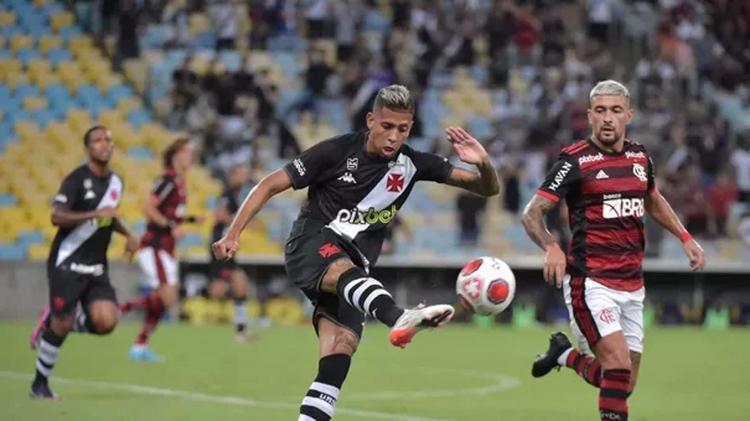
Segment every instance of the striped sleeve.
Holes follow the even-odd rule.
[[[567,154],[562,153],[557,161],[548,173],[545,180],[539,188],[536,193],[541,196],[553,201],[558,202],[567,195],[571,188],[580,178],[579,168],[574,158]]]

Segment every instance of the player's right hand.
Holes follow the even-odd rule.
[[[555,285],[558,289],[562,287],[563,279],[565,274],[566,264],[566,258],[565,254],[556,242],[547,246],[544,259],[544,270],[543,270],[545,282],[551,285]]]
[[[96,210],[96,217],[100,219],[108,219],[117,217],[117,212],[116,208],[108,206]]]
[[[212,250],[214,255],[216,259],[221,260],[226,260],[234,257],[239,247],[238,241],[222,237],[221,239],[212,244]]]

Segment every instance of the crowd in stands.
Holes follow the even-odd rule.
[[[155,27],[166,29],[162,50],[183,49],[188,53],[172,74],[168,111],[163,115],[169,127],[187,129],[203,142],[203,160],[219,175],[239,159],[264,167],[263,157],[285,160],[310,145],[294,129],[301,124],[333,126],[333,132],[362,128],[371,98],[380,87],[397,82],[409,87],[422,105],[412,135],[434,151],[450,153],[444,141],[437,136],[446,121],[456,122],[444,93],[462,78],[473,79],[492,101],[484,130],[474,130],[491,151],[506,185],[500,206],[514,216],[541,181],[562,146],[587,135],[587,92],[599,79],[620,79],[630,88],[635,114],[628,136],[646,145],[655,160],[660,188],[695,235],[710,238],[736,237],[741,218],[750,218],[741,203],[750,204],[750,2],[745,0],[395,0],[275,0],[241,1],[179,0],[120,0],[118,9],[109,1],[97,2],[101,33],[115,35],[117,60],[145,54],[140,36]],[[459,225],[466,225],[460,235],[460,243],[475,243],[483,206],[460,196],[456,198]],[[253,63],[257,54],[281,50],[293,53],[299,71],[284,79]],[[217,52],[205,67],[197,57],[210,50],[235,51],[242,57],[238,68],[227,69]],[[442,119],[432,114],[434,102],[450,111]],[[344,119],[329,117],[334,106],[346,112]],[[650,241],[659,241],[660,229],[649,229]]]

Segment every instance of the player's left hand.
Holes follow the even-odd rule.
[[[129,235],[126,240],[124,256],[127,257],[128,261],[132,261],[133,258],[139,247],[139,242],[137,238],[133,235]]]
[[[690,268],[694,271],[702,270],[705,265],[705,259],[704,252],[702,248],[695,239],[691,239],[683,244],[683,249],[685,253],[689,259]]]
[[[448,139],[451,143],[454,151],[461,161],[470,164],[478,165],[488,158],[488,154],[480,142],[461,127],[449,127],[445,129]]]

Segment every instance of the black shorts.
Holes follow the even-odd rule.
[[[117,303],[115,291],[111,285],[106,269],[100,274],[86,274],[69,270],[68,264],[63,267],[48,269],[49,295],[51,312],[56,315],[74,314],[78,301],[80,301],[85,310],[91,302],[98,300],[105,300]]]
[[[216,259],[211,250],[210,252],[211,260],[209,266],[209,270],[210,276],[212,281],[217,279],[227,281],[231,280],[231,274],[238,266],[234,258],[226,260],[220,260]]]
[[[365,319],[364,315],[346,303],[340,304],[338,295],[321,291],[320,286],[322,279],[328,268],[334,261],[344,258],[348,258],[356,265],[367,270],[366,260],[353,244],[337,235],[331,230],[314,221],[301,218],[294,222],[288,241],[285,246],[285,266],[288,277],[296,286],[300,288],[315,306],[312,322],[317,332],[319,317],[325,317],[331,321],[354,332],[357,336],[361,337]]]

